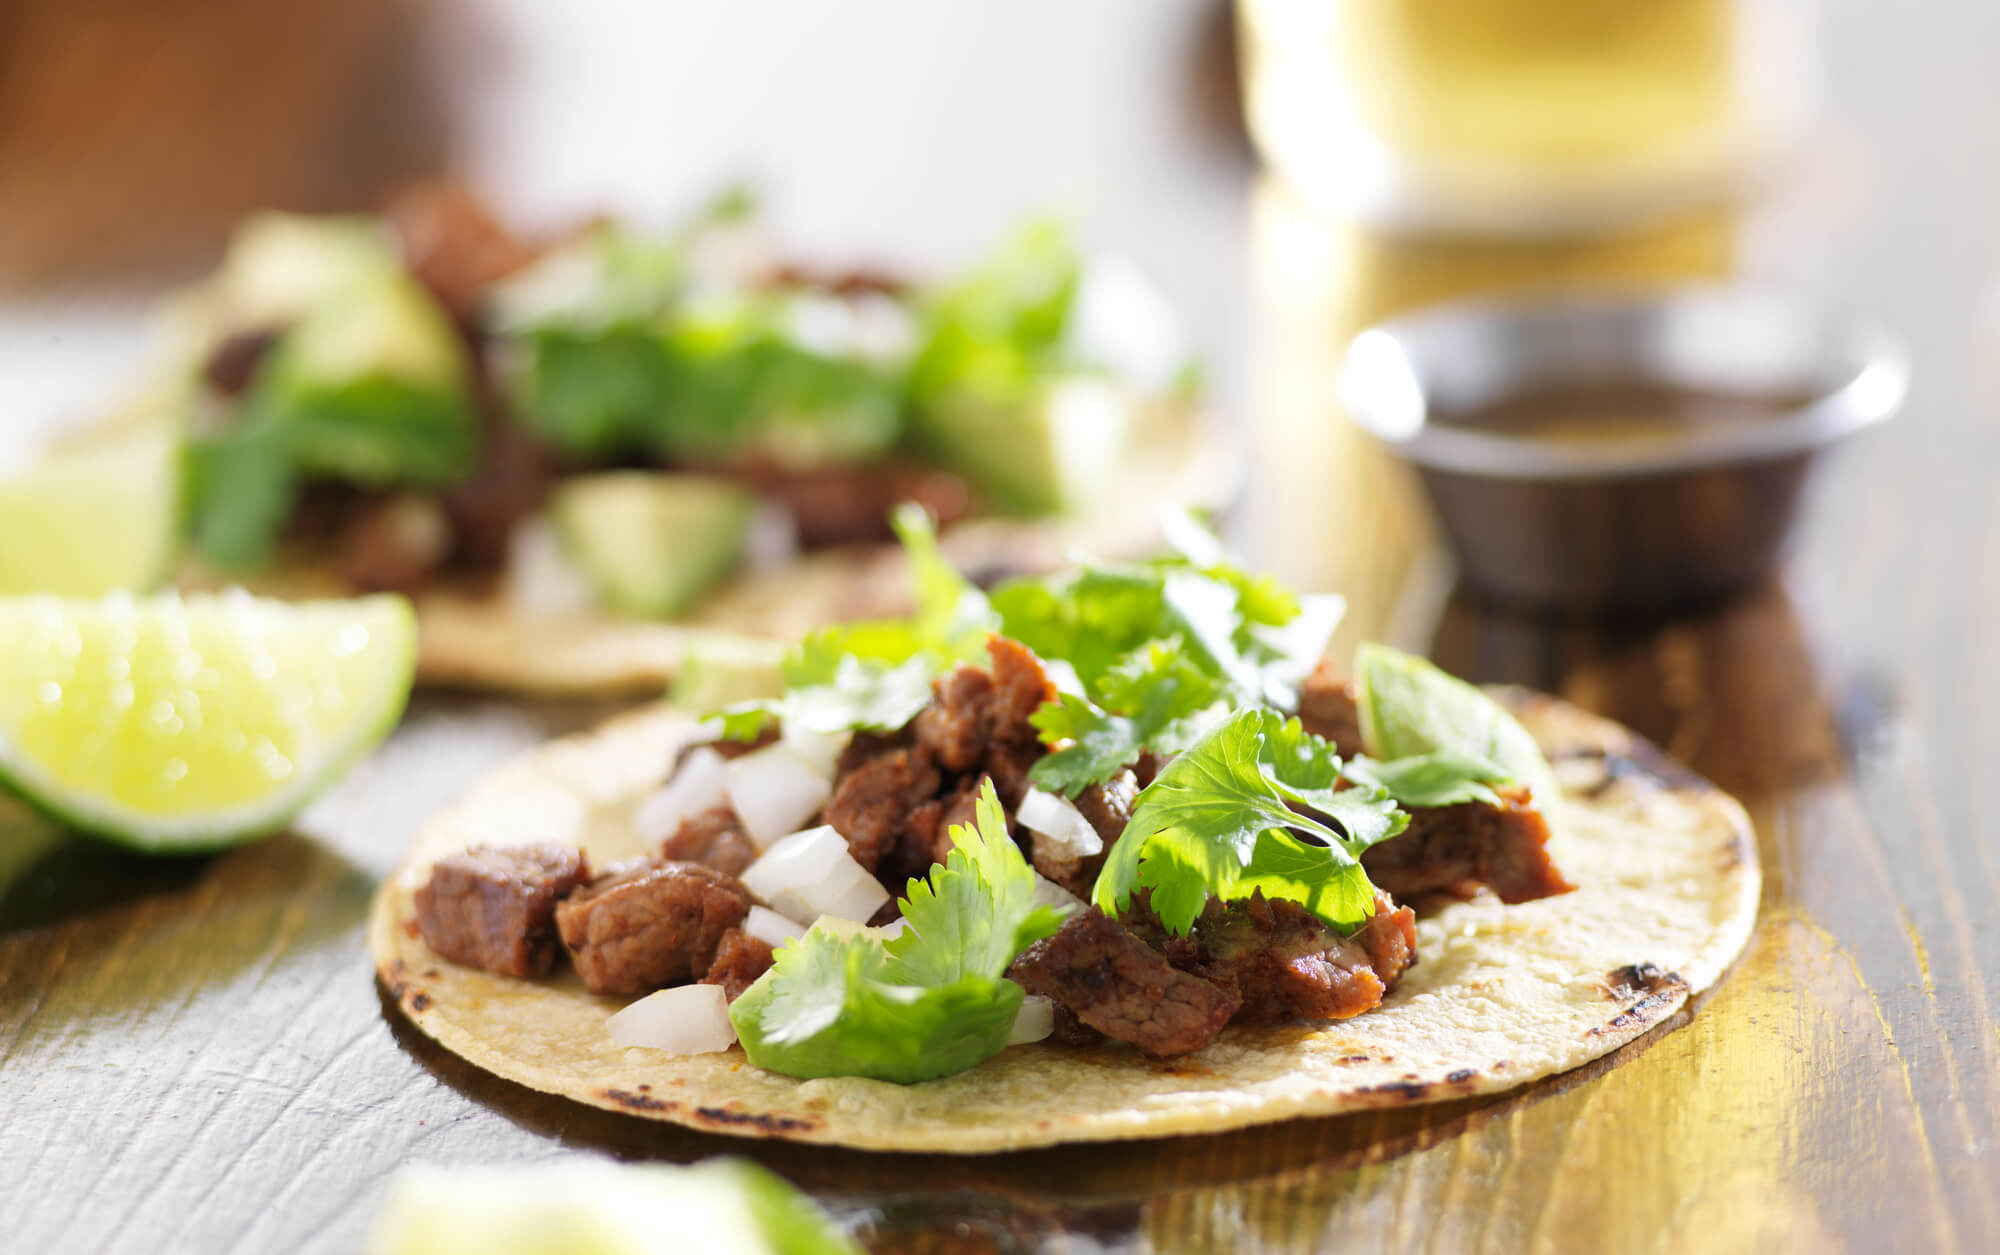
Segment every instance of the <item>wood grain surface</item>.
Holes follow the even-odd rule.
[[[1273,188],[1243,189],[1234,164],[1190,166],[1250,206],[1252,273],[1229,298],[1254,307],[1254,351],[1242,359],[1263,475],[1240,520],[1255,556],[1309,587],[1341,587],[1354,601],[1344,638],[1386,636],[1478,679],[1532,683],[1629,724],[1746,802],[1758,830],[1767,881],[1760,926],[1737,969],[1689,1011],[1598,1064],[1500,1098],[1202,1137],[978,1158],[910,1157],[750,1144],[642,1123],[528,1092],[476,1072],[408,1029],[375,987],[360,930],[371,892],[424,816],[503,756],[606,711],[427,695],[390,742],[287,835],[209,859],[156,862],[65,837],[0,811],[0,1250],[356,1251],[399,1165],[545,1160],[587,1149],[640,1160],[746,1153],[815,1193],[875,1251],[1972,1252],[2000,1246],[2000,771],[2000,414],[1995,414],[2000,142],[1983,131],[2000,62],[2000,12],[1888,10],[1847,0],[1824,6],[1840,129],[1803,220],[1714,213],[1582,247],[1423,245],[1320,219]],[[1366,320],[1453,292],[1565,277],[1699,277],[1775,270],[1902,328],[1916,349],[1917,383],[1907,417],[1828,466],[1784,575],[1725,605],[1662,623],[1532,622],[1478,604],[1456,591],[1410,486],[1337,420],[1325,369],[1341,339]],[[1157,102],[1106,98],[1104,110],[1152,108]]]

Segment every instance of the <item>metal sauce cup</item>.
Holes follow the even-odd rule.
[[[1848,435],[1893,416],[1907,391],[1908,361],[1900,345],[1881,327],[1837,319],[1778,294],[1743,287],[1443,305],[1381,324],[1354,339],[1341,369],[1341,396],[1350,416],[1418,468],[1466,580],[1493,599],[1529,608],[1581,612],[1658,612],[1720,597],[1766,574],[1782,555],[1814,455]],[[1592,438],[1571,422],[1561,434],[1493,422],[1496,413],[1621,391],[1703,399],[1678,418],[1650,413],[1643,436]]]

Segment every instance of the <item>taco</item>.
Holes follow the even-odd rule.
[[[825,622],[906,610],[887,514],[898,501],[917,500],[943,522],[953,559],[983,575],[1046,568],[1073,542],[1124,553],[1154,540],[1142,522],[1162,496],[1218,504],[1233,490],[1238,459],[1196,411],[1192,370],[1173,314],[1128,264],[1081,257],[1057,223],[1031,222],[967,273],[923,286],[875,271],[815,272],[779,258],[733,196],[668,234],[599,221],[541,243],[518,239],[462,191],[432,187],[409,195],[380,219],[261,215],[243,225],[216,275],[178,297],[162,319],[166,378],[146,393],[187,429],[186,586],[242,583],[273,595],[405,592],[417,602],[424,681],[561,691],[656,687],[716,633],[784,643]]]
[[[910,524],[919,615],[816,632],[787,659],[784,697],[735,706],[706,721],[660,707],[543,747],[504,767],[430,824],[375,899],[369,932],[380,978],[405,1015],[447,1048],[501,1077],[593,1105],[720,1132],[891,1150],[965,1152],[1195,1132],[1506,1090],[1598,1058],[1656,1025],[1717,979],[1747,941],[1761,884],[1753,839],[1740,806],[1616,725],[1522,689],[1478,690],[1411,656],[1370,644],[1345,672],[1322,659],[1338,602],[1294,596],[1223,561],[1212,540],[1182,523],[1177,557],[1002,583],[989,596],[958,580]]]

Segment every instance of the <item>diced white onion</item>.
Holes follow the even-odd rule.
[[[888,891],[871,875],[850,858],[841,864],[823,881],[782,890],[772,904],[782,913],[788,913],[801,920],[817,918],[824,915],[864,922],[871,918],[890,898]]]
[[[745,933],[764,941],[775,949],[801,937],[805,930],[799,925],[776,912],[761,906],[752,906],[741,926]]]
[[[1058,883],[1037,874],[1037,885],[1032,900],[1035,905],[1060,908],[1069,907],[1079,912],[1086,909],[1086,904],[1074,894]]]
[[[786,723],[781,728],[780,744],[792,750],[811,763],[830,781],[834,777],[839,759],[851,739],[851,732],[829,733],[815,732],[792,723]]]
[[[727,799],[743,823],[746,834],[761,848],[796,830],[822,808],[831,793],[830,780],[794,748],[778,743],[742,756],[726,764],[724,789]]]
[[[538,516],[515,525],[509,539],[505,586],[509,605],[523,614],[550,617],[583,613],[594,606],[597,598],[586,577],[569,561],[548,521]]]
[[[704,746],[691,750],[666,784],[643,799],[634,813],[633,826],[639,836],[650,843],[664,841],[675,833],[685,819],[724,803],[725,760],[714,750]]]
[[[828,824],[792,834],[773,844],[743,872],[739,879],[752,892],[768,900],[787,888],[828,876],[841,858],[850,858],[844,838]]]
[[[1054,1025],[1054,1005],[1051,998],[1032,994],[1024,997],[1010,1032],[1009,1044],[1020,1044],[1041,1041],[1052,1034]]]
[[[901,935],[907,923],[906,918],[899,917],[871,930],[883,940],[886,941],[895,939]]]
[[[623,1047],[643,1047],[684,1054],[717,1052],[728,1048],[737,1038],[729,1017],[727,998],[720,985],[692,984],[661,990],[635,1001],[609,1018],[606,1025],[614,1042]]]
[[[1103,851],[1103,841],[1090,823],[1073,804],[1060,796],[1032,788],[1026,791],[1016,816],[1021,825],[1053,843],[1066,856],[1076,858],[1093,856]]]
[[[791,561],[799,553],[800,545],[797,521],[792,512],[780,503],[766,500],[759,503],[751,515],[744,547],[744,562],[751,569],[765,569],[781,566]]]
[[[794,834],[774,844],[741,875],[742,883],[783,915],[803,925],[825,915],[865,923],[889,898],[888,892],[852,858],[844,838],[829,825]]]

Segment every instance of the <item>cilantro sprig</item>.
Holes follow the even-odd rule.
[[[1085,563],[1074,575],[1009,583],[992,597],[1004,631],[1044,656],[1071,662],[1086,690],[1038,713],[1036,723],[1052,751],[1030,775],[1036,786],[1072,796],[1109,778],[1147,751],[1177,753],[1230,710],[1249,705],[1296,706],[1299,686],[1323,653],[1343,605],[1337,597],[1301,598],[1269,578],[1253,576],[1226,561],[1220,541],[1183,511],[1173,511],[1164,520],[1173,555],[1148,564]]]
[[[1250,708],[1238,712],[1167,764],[1140,797],[1131,819],[1106,862],[1093,891],[1093,901],[1107,913],[1123,913],[1137,889],[1150,889],[1152,908],[1171,931],[1185,935],[1211,895],[1226,901],[1261,893],[1268,899],[1298,902],[1334,928],[1350,932],[1373,912],[1374,889],[1359,861],[1362,851],[1401,832],[1409,820],[1382,789],[1369,785],[1342,786],[1342,765],[1330,744],[1270,709]]]
[[[891,518],[910,564],[917,608],[916,616],[905,620],[873,620],[838,625],[809,634],[783,663],[781,673],[785,688],[783,697],[739,704],[718,712],[724,739],[754,740],[771,717],[812,733],[835,733],[858,729],[891,731],[907,724],[930,700],[932,678],[953,665],[983,657],[985,641],[999,623],[984,594],[957,572],[938,550],[935,524],[921,507],[906,502]]]
[[[731,1005],[731,1019],[752,1064],[800,1078],[853,1075],[909,1084],[964,1070],[1005,1048],[1024,993],[1003,975],[1017,954],[1060,927],[1065,909],[1035,904],[1036,878],[1009,834],[1006,818],[990,779],[977,799],[975,823],[952,827],[952,853],[923,880],[910,881],[903,904],[904,930],[886,943],[870,933],[842,934],[820,926],[778,951],[773,968]]]

